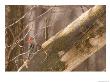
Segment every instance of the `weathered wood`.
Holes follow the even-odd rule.
[[[81,39],[77,40],[75,44],[73,46],[61,59],[62,62],[65,62],[66,68],[64,71],[71,71],[73,70],[78,66],[84,61],[92,55],[96,55],[94,53],[101,49],[101,48],[105,46],[106,39],[105,38],[105,29],[106,31],[105,26],[105,21],[104,23],[105,19],[105,15],[101,17],[95,21],[94,20],[94,25],[92,27]]]
[[[86,31],[88,29],[92,27],[88,27],[92,25],[90,24],[93,24],[96,19],[102,16],[105,12],[105,6],[96,6],[90,9],[86,12],[83,14],[78,18],[70,24],[65,28],[57,33],[56,35],[52,37],[44,43],[42,44],[42,48],[48,53],[54,52],[58,52],[59,51],[67,48],[67,46],[69,46],[73,43],[78,39],[82,37],[83,33],[82,31]]]
[[[96,29],[102,26],[93,25],[96,21],[98,19],[105,13],[105,9],[103,8],[106,6],[94,6],[96,7],[92,8],[77,19],[69,25],[64,29],[62,29],[59,33],[58,31],[58,29],[66,26],[67,24],[63,21],[66,21],[71,22],[69,21],[64,18],[73,19],[71,20],[72,22],[74,18],[69,16],[69,14],[67,17],[63,18],[64,15],[61,14],[57,15],[56,18],[61,19],[63,19],[61,21],[64,23],[60,23],[58,20],[58,24],[54,21],[48,22],[50,23],[46,25],[48,27],[49,24],[50,26],[48,29],[45,29],[45,41],[46,39],[52,36],[54,36],[50,39],[43,44],[42,47],[39,53],[36,53],[32,60],[30,60],[28,64],[29,66],[28,70],[27,69],[22,69],[22,71],[25,70],[29,71],[29,70],[38,71],[56,70],[60,71],[64,70],[65,63],[61,62],[60,60],[61,56],[65,57],[68,52],[65,54],[67,47],[69,47],[68,51],[72,46],[75,47],[74,46],[76,45],[71,45],[72,44],[75,44],[77,41],[78,40],[87,34],[88,34],[87,31],[90,30],[91,30],[92,26],[97,26]],[[44,26],[43,28],[44,30],[45,24],[46,23],[42,22],[44,19],[45,18],[41,18],[40,20],[39,18],[40,25],[39,23],[34,26],[36,26],[35,30],[38,35],[36,39],[38,40],[37,42],[42,44],[42,43],[44,40],[44,39],[39,39],[38,36],[41,38],[42,38],[42,34],[44,34],[40,32],[44,32],[44,31],[38,30],[43,26]],[[86,37],[88,41],[89,41],[91,46],[93,46],[97,45],[97,41],[96,39],[100,37],[98,37],[93,37],[91,39]],[[11,48],[10,47],[10,52],[7,54],[13,54],[11,53],[14,48],[13,49],[13,44]],[[68,60],[66,63],[66,65],[70,65],[67,62],[69,62]],[[55,19],[51,17],[51,18],[48,19],[57,20]],[[33,36],[33,32],[31,31],[30,35],[32,34]],[[55,36],[52,35],[54,35],[56,32],[58,32]],[[56,24],[57,26],[54,26],[54,22]],[[51,54],[49,56],[45,55],[47,54]],[[69,60],[67,59],[73,60],[69,58],[67,58],[65,59]],[[51,28],[53,28],[54,27],[56,29],[50,29]],[[72,52],[70,56],[72,58]],[[21,33],[25,34],[24,31]],[[66,14],[64,11],[62,13]],[[49,32],[47,35],[47,30]],[[57,11],[56,12],[53,12],[57,14]],[[53,22],[53,24],[51,25],[50,24]],[[52,16],[54,16],[53,14],[52,12]],[[59,25],[63,25],[65,26],[61,26]],[[17,39],[16,37],[15,42]],[[82,57],[82,54],[78,54],[81,55]],[[55,9],[52,10],[55,11]],[[40,12],[38,11],[37,11],[38,13]],[[62,12],[60,11],[58,11],[58,12]],[[62,18],[60,16],[62,15]],[[66,20],[62,21],[64,19]],[[32,26],[30,25],[29,25],[30,27]],[[57,31],[54,30],[57,29]],[[93,29],[92,32],[94,32]],[[94,38],[95,38],[95,40],[94,42]],[[46,60],[46,61],[43,60],[47,59]],[[72,12],[71,14],[73,15]],[[26,18],[29,20],[27,17]],[[101,20],[100,22],[102,23]],[[18,32],[20,31],[15,31]],[[103,34],[105,33],[100,33]],[[94,43],[91,42],[93,41]],[[47,53],[44,52],[46,51]],[[62,10],[62,8],[60,9]],[[40,10],[42,10],[41,8]],[[47,14],[46,16],[48,16]],[[80,50],[79,48],[78,50]],[[59,55],[60,53],[60,57]],[[60,61],[60,65],[59,63]],[[12,67],[11,69],[13,69]],[[50,14],[49,15],[50,17]],[[19,37],[18,38],[19,40]],[[91,51],[91,48],[90,49]],[[21,68],[20,69],[21,71]]]
[[[75,51],[76,50],[75,47],[74,47],[67,52],[62,58],[61,61],[66,62],[67,68],[63,71],[72,71],[74,69],[84,61],[92,55],[94,55],[95,52],[99,50],[103,47],[104,47],[105,43],[105,34],[102,35],[102,36],[96,39],[93,39],[95,40],[93,41],[98,40],[98,42],[96,46],[91,47],[89,51],[85,53],[85,52],[80,53]]]

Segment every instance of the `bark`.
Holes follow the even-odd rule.
[[[67,68],[66,67],[65,71],[71,71],[79,65],[85,60],[88,58],[103,47],[105,44],[105,15],[104,16],[105,12],[105,6],[96,6],[92,8],[78,18],[70,24],[64,29],[59,32],[54,36],[52,37],[47,41],[43,44],[42,43],[42,48],[49,54],[56,52],[60,52],[59,51],[67,49],[68,45],[71,49],[70,45],[71,45],[74,47],[69,51],[62,57],[61,61],[65,62],[67,64],[65,64]],[[84,52],[82,52],[76,51],[78,52],[77,55],[75,50],[77,50],[75,45],[73,45],[77,43],[77,40],[80,40],[80,38],[84,37],[83,38],[85,39],[82,39],[86,44],[83,45],[82,50],[81,49],[77,49]],[[88,45],[86,41],[90,41],[89,42]],[[78,42],[78,45],[82,44]],[[100,41],[99,42],[99,43],[96,42]],[[74,57],[73,58],[73,59],[70,58]],[[68,57],[69,55],[69,59]],[[91,33],[88,33],[89,32]],[[74,53],[76,54],[73,54]],[[66,61],[67,60],[69,61]]]
[[[32,56],[35,56],[27,63],[24,62],[24,64],[17,67],[20,67],[18,71],[24,70],[31,71],[57,71],[61,71],[65,69],[66,71],[65,66],[67,69],[70,65],[71,68],[71,64],[69,64],[74,62],[72,58],[74,55],[76,58],[75,62],[77,59],[78,55],[82,55],[78,58],[82,57],[83,58],[82,61],[86,59],[81,53],[84,51],[83,54],[90,54],[93,52],[94,54],[97,50],[95,52],[94,48],[96,49],[97,42],[101,37],[104,38],[103,36],[105,33],[104,23],[105,15],[105,6],[96,6],[92,8],[83,14],[78,18],[74,21],[73,21],[77,16],[74,16],[73,12],[75,12],[73,8],[73,10],[69,7],[62,8],[60,7],[54,7],[52,10],[51,8],[47,7],[46,8],[42,6],[37,6],[39,7],[36,7],[31,11],[28,12],[28,16],[26,16],[25,22],[27,21],[26,25],[29,23],[29,29],[26,30],[26,33],[24,31],[22,32],[23,36],[24,36],[31,27],[33,27],[33,30],[30,31],[28,35],[31,36],[35,36],[37,33],[37,35],[34,41],[36,46],[37,44],[41,45],[41,44],[43,45],[38,47],[40,48],[34,48],[40,50],[39,52]],[[22,36],[17,34],[26,26],[22,25],[24,26],[21,29],[20,27],[22,27],[21,25],[22,23],[19,21],[14,24],[13,23],[17,18],[16,19],[12,21],[12,23],[10,27],[13,26],[12,28],[14,29],[11,30],[15,30],[14,36],[15,35],[19,35],[18,36],[15,40],[14,38],[14,42]],[[7,52],[10,58],[11,59],[17,55],[18,55],[20,51],[19,49],[21,48],[13,47],[14,45],[13,43],[12,45],[8,52]],[[8,64],[8,69],[6,70],[17,70],[19,68],[16,68],[14,69],[15,65],[15,63],[11,62],[12,66]],[[28,47],[28,45],[26,41],[28,39],[24,39],[25,43],[22,45],[25,45],[24,49],[23,50],[27,49]],[[23,58],[19,58],[20,62],[26,55],[22,55],[24,56]],[[92,51],[90,53],[84,50]],[[24,69],[25,66],[27,68],[28,65],[28,69]],[[18,13],[14,13],[15,17],[16,15]],[[62,27],[63,29],[61,31],[59,31]],[[71,51],[70,56],[69,53],[68,55],[69,51]],[[26,6],[30,8],[32,6]],[[20,13],[23,10],[19,10]],[[18,18],[22,16],[20,14]],[[73,22],[70,24],[69,24],[72,20]],[[13,52],[15,48],[16,49],[15,52]],[[72,53],[71,49],[74,49]],[[69,25],[65,28],[64,27],[67,25]],[[74,8],[77,10],[78,10],[76,7]],[[46,13],[44,14],[42,16],[42,13]],[[46,10],[49,8],[49,10],[50,11]],[[77,12],[78,14],[79,17],[79,12]],[[17,29],[14,28],[17,26]],[[16,11],[14,8],[15,12],[18,12]],[[81,8],[79,11],[81,12]],[[81,47],[80,49],[77,47]],[[47,13],[43,12],[46,11]],[[32,19],[33,21],[29,20]],[[47,41],[44,43],[42,42]],[[79,62],[80,63],[76,65],[78,65],[81,63]],[[70,69],[73,70],[73,69],[74,68]],[[83,12],[83,7],[82,10]],[[14,16],[12,16],[13,17],[14,19]],[[58,32],[57,34],[55,33]],[[50,38],[49,40],[47,39]],[[80,45],[83,44],[85,45]],[[61,57],[61,62],[60,60]],[[68,57],[69,55],[69,59]]]
[[[95,53],[103,47],[104,47],[105,43],[105,34],[103,34],[103,36],[99,38],[93,40],[97,40],[100,42],[96,45],[98,46],[91,47],[88,52],[84,53],[86,52],[84,52],[77,54],[75,53],[79,53],[74,50],[76,50],[75,47],[74,47],[67,52],[62,58],[62,59],[60,60],[64,62],[65,60],[67,68],[63,71],[72,71],[74,69],[84,61],[91,56],[95,54],[93,53]]]
[[[92,27],[81,39],[76,42],[73,46],[61,59],[61,61],[65,62],[66,67],[65,71],[71,71],[73,70],[80,65],[80,64],[91,56],[94,55],[95,57],[95,53],[105,46],[106,39],[105,38],[105,21],[104,23],[105,19],[105,15],[101,17],[95,21],[93,26]],[[91,62],[91,64],[95,63],[96,62]],[[91,68],[93,70],[94,68],[95,67]],[[96,65],[91,65],[94,66]]]
[[[96,19],[102,16],[105,12],[105,6],[96,6],[90,9],[74,21],[65,28],[57,33],[56,35],[52,37],[44,43],[42,44],[42,48],[48,53],[61,51],[62,50],[67,49],[68,46],[72,46],[70,45],[72,44],[78,39],[82,37],[84,31],[87,31],[85,30],[92,28],[88,26],[91,26],[93,24]]]

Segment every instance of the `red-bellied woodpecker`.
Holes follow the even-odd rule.
[[[29,53],[28,54],[28,60],[30,58],[31,54],[35,52],[36,49],[35,48],[36,46],[33,40],[34,40],[34,38],[30,36],[29,36],[27,40]]]
[[[34,53],[38,51],[36,50],[40,50],[41,46],[36,43],[35,42],[33,37],[29,36],[27,41],[28,45],[29,55],[28,53],[28,58],[29,60],[32,55],[32,53]]]

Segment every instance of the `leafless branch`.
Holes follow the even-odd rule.
[[[21,17],[13,23],[7,26],[6,25],[6,29],[14,25],[24,18],[28,13],[36,7],[37,6],[33,6],[33,7],[28,10],[30,11],[28,11]]]
[[[26,65],[27,67],[27,65],[29,61],[28,58],[18,70],[18,72],[22,70]]]

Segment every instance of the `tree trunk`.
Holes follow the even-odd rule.
[[[91,28],[90,26],[94,23],[94,21],[103,15],[104,15],[105,11],[105,6],[96,6],[90,9],[86,12],[83,14],[78,18],[70,24],[65,28],[57,33],[56,35],[52,37],[48,40],[42,44],[42,48],[48,53],[61,51],[62,50],[67,49],[68,46],[72,46],[70,45],[73,44],[76,40],[81,38],[83,34],[83,32],[84,32]]]

